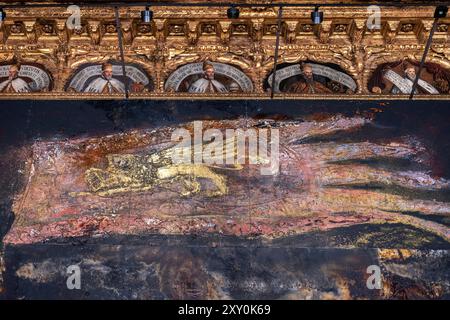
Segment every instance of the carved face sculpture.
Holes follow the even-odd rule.
[[[76,26],[74,29],[74,33],[79,36],[86,32],[86,27],[83,25],[79,26]]]
[[[215,26],[211,24],[207,24],[203,26],[203,33],[209,34],[214,33],[215,33]]]
[[[247,31],[247,25],[243,24],[238,24],[240,25],[236,25],[235,28],[235,32],[238,33],[246,33]]]
[[[145,24],[140,24],[138,28],[138,32],[142,34],[146,34],[151,32],[151,25]]]
[[[108,24],[110,25],[107,25],[105,29],[106,33],[115,33],[116,31],[116,26],[112,24]]]
[[[52,34],[53,32],[53,26],[50,24],[45,24],[42,28],[43,32],[47,34]]]
[[[177,25],[171,25],[169,28],[169,34],[172,35],[180,35],[184,34],[184,29],[183,25],[179,25],[175,24]]]
[[[408,24],[404,24],[401,28],[401,31],[406,33],[411,32],[414,30],[414,25],[409,23]]]
[[[15,24],[11,26],[10,31],[13,34],[18,34],[22,33],[22,26],[19,24]]]

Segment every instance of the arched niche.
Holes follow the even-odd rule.
[[[141,92],[149,92],[154,90],[154,80],[141,65],[134,63],[126,63],[125,68],[126,77],[123,73],[122,63],[118,61],[113,60],[103,62],[87,63],[81,64],[66,82],[64,90],[69,92],[92,93],[106,94],[113,93],[124,93],[125,83],[128,83],[130,92],[138,93]],[[111,69],[111,79],[109,79],[105,69]]]
[[[44,65],[33,62],[22,62],[18,63],[13,61],[9,61],[0,64],[0,93],[22,93],[45,92],[51,91],[53,89],[54,85],[53,77]]]
[[[403,59],[379,64],[375,69],[370,76],[367,84],[369,92],[376,94],[411,94],[413,83],[418,73],[420,62],[412,59]],[[415,94],[450,94],[450,70],[439,64],[434,62],[426,62],[422,69]]]
[[[354,94],[357,90],[357,84],[353,78],[343,69],[339,65],[332,63],[322,63],[309,60],[296,63],[285,63],[278,65],[275,79],[274,92],[278,93],[301,94]],[[273,79],[273,73],[271,71],[264,82],[264,90],[267,91],[271,90]]]
[[[254,88],[252,81],[245,73],[238,68],[232,65],[224,63],[204,61],[206,62],[199,62],[186,64],[181,66],[171,73],[165,82],[164,90],[170,92],[210,93],[246,93],[253,92]],[[214,73],[211,79],[206,77],[207,68]]]

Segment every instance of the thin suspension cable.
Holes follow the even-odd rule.
[[[420,77],[427,55],[433,39],[433,36],[437,27],[437,23],[439,19],[440,18],[435,18],[433,22],[433,25],[428,39],[426,45],[421,61],[419,67],[419,69],[414,80],[412,88],[410,94],[409,99],[412,100],[414,96],[416,88],[417,88]]]
[[[119,45],[121,60],[122,68],[122,72],[124,76],[125,94],[126,99],[130,98],[129,97],[129,92],[128,79],[126,73],[126,69],[124,56],[123,43],[123,38],[120,20],[119,15],[118,7],[115,7],[115,12],[116,26],[118,33],[118,37]]]

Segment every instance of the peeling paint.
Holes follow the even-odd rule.
[[[0,157],[0,183],[5,187],[0,190],[0,236],[6,235],[0,259],[0,297],[10,299],[343,299],[450,299],[449,258],[449,165],[444,137],[448,137],[449,113],[436,102],[430,104],[415,102],[402,106],[399,101],[377,106],[376,115],[371,111],[372,103],[309,102],[301,108],[288,101],[279,104],[246,102],[247,116],[243,118],[242,103],[219,102],[199,108],[200,102],[152,102],[151,108],[143,102],[124,102],[128,109],[112,122],[108,120],[111,102],[64,102],[74,108],[55,108],[55,102],[44,102],[31,106],[28,102],[16,103],[14,111],[0,108],[0,119],[7,139],[0,138],[0,147],[7,143]],[[135,157],[160,151],[172,144],[166,139],[176,127],[191,128],[193,119],[204,119],[205,127],[222,129],[239,126],[276,127],[280,129],[282,146],[281,177],[263,178],[256,174],[258,167],[244,166],[239,170],[210,169],[226,179],[227,193],[207,197],[202,191],[185,195],[180,194],[176,180],[144,189],[100,195],[89,189],[85,179],[85,172],[92,168],[106,170],[108,156],[112,154]],[[382,274],[382,290],[368,289],[366,283],[369,265],[379,266]],[[75,264],[81,269],[81,290],[67,290],[67,268]],[[86,192],[91,194],[77,196],[72,193]],[[205,191],[211,184],[202,185]]]

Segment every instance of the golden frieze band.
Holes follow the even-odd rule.
[[[242,7],[239,19],[228,19],[223,7],[157,7],[153,20],[146,24],[140,20],[140,7],[123,7],[119,9],[120,27],[124,43],[125,76],[119,53],[119,31],[115,22],[114,9],[109,7],[80,7],[80,26],[70,29],[68,22],[73,12],[64,7],[52,8],[7,8],[7,17],[0,25],[0,99],[12,95],[52,92],[57,96],[77,92],[82,97],[94,93],[100,95],[120,93],[128,87],[129,94],[138,94],[143,98],[156,94],[162,96],[185,92],[195,95],[208,94],[270,94],[274,62],[278,7]],[[311,22],[308,9],[284,7],[280,33],[279,54],[274,92],[280,94],[335,95],[348,96],[352,99],[365,95],[406,95],[418,70],[427,39],[433,24],[433,6],[381,7],[379,27],[370,29],[367,24],[371,14],[365,6],[349,6],[323,8],[325,19],[319,26]],[[450,52],[449,45],[449,18],[443,18],[438,21],[429,53],[415,93],[419,95],[437,95],[446,100],[449,93]],[[108,80],[102,67],[108,64],[112,66]],[[87,83],[95,81],[94,88]],[[205,64],[212,66],[205,69]]]

